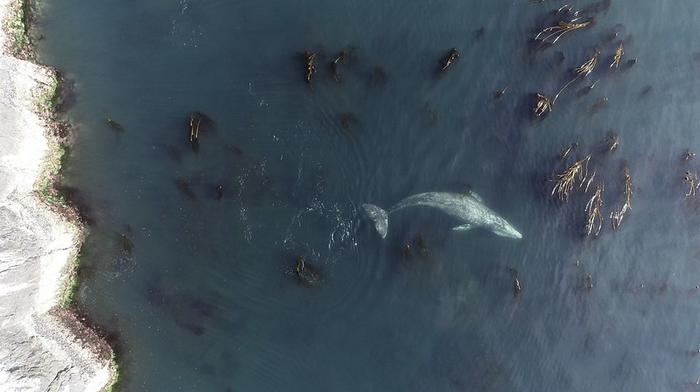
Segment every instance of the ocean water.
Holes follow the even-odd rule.
[[[700,373],[699,339],[700,285],[700,201],[685,197],[684,172],[698,170],[698,160],[683,161],[685,149],[700,151],[698,82],[700,5],[696,0],[571,2],[596,17],[593,27],[570,33],[546,50],[533,50],[529,40],[564,2],[515,0],[347,1],[178,0],[106,1],[48,0],[41,2],[39,59],[64,72],[73,90],[67,115],[75,125],[75,139],[63,184],[89,223],[90,235],[84,248],[79,303],[96,323],[117,337],[125,372],[123,391],[636,391],[693,390]],[[452,231],[457,222],[434,210],[412,209],[391,215],[388,238],[381,240],[362,211],[363,202],[387,207],[412,194],[430,191],[467,192],[479,193],[484,203],[520,230],[523,240],[502,238],[486,230]],[[623,205],[623,165],[629,166],[633,184],[632,209],[617,232],[606,221],[599,238],[583,238],[586,196],[580,191],[565,204],[550,198],[553,173],[590,154],[597,181],[605,184],[603,216]],[[549,116],[536,121],[531,114],[534,92],[554,94],[597,49],[601,52],[597,70],[561,94]],[[298,255],[321,270],[323,280],[314,288],[299,284],[293,271]],[[189,115],[196,111],[208,115],[196,153],[187,141]],[[318,68],[311,87],[304,82],[304,50],[318,53]],[[447,73],[438,76],[439,60],[454,46],[462,56]],[[330,62],[342,49],[351,53],[335,81]],[[607,67],[620,40],[627,53],[619,70]],[[619,135],[618,151],[604,153],[606,137]],[[564,163],[558,153],[573,142],[579,146]],[[510,268],[516,269],[523,290],[515,296]],[[417,237],[424,242],[428,252],[416,252]],[[414,243],[414,250],[407,256],[401,246]],[[507,86],[507,92],[497,100],[493,94]],[[107,117],[122,125],[109,127]],[[590,273],[594,287],[585,288]]]

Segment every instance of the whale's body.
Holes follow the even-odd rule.
[[[379,234],[385,239],[388,231],[388,217],[390,213],[400,210],[413,207],[427,207],[437,209],[461,222],[459,226],[452,228],[455,230],[464,231],[479,227],[489,230],[500,236],[518,239],[522,238],[522,234],[508,222],[483,204],[479,197],[473,194],[466,194],[439,192],[428,192],[410,196],[402,200],[388,210],[388,212],[375,205],[367,204],[362,205],[368,216],[372,219]]]

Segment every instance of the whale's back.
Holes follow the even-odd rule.
[[[484,205],[480,198],[472,194],[465,194],[438,192],[428,192],[410,196],[400,201],[387,212],[377,206],[369,204],[363,205],[365,211],[372,220],[379,234],[385,239],[388,229],[389,213],[411,207],[426,207],[436,209],[458,220],[462,223],[453,229],[458,230],[468,230],[474,227],[484,227],[501,236],[519,239],[523,236],[506,220]]]
[[[481,225],[486,217],[494,214],[472,195],[464,194],[440,192],[428,192],[410,196],[402,200],[391,208],[390,212],[417,206],[433,208],[437,209],[459,220],[477,225]]]

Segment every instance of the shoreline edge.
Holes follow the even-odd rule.
[[[0,117],[4,129],[0,137],[0,342],[0,389],[9,391],[28,390],[99,392],[112,389],[119,376],[115,355],[111,347],[74,305],[79,252],[86,232],[75,211],[54,188],[69,143],[65,138],[66,124],[58,122],[56,112],[62,81],[57,71],[33,62],[33,50],[30,32],[33,14],[32,0],[0,0],[0,46],[4,49],[0,57],[0,79],[3,89],[0,99]]]

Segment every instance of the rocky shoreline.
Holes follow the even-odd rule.
[[[4,53],[0,57],[0,81],[3,87],[0,96],[0,118],[4,128],[0,138],[0,343],[0,391],[101,391],[111,387],[115,374],[112,349],[75,310],[59,307],[68,277],[74,273],[71,261],[76,258],[82,237],[82,226],[68,214],[63,214],[51,207],[46,195],[36,189],[40,181],[51,181],[52,171],[56,169],[57,143],[52,140],[51,125],[40,114],[42,97],[56,88],[56,73],[52,70]],[[27,0],[0,0],[0,17],[5,28],[0,31],[0,45],[7,51],[19,56],[14,29],[28,29],[29,17],[24,8],[29,6]]]

